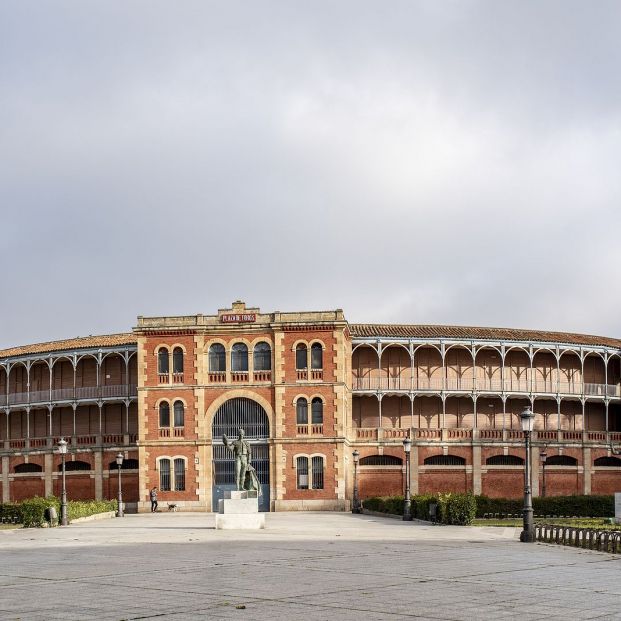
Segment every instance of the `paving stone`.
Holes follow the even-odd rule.
[[[188,619],[324,619],[444,619],[457,621],[479,619],[621,619],[621,559],[600,553],[540,544],[521,544],[517,539],[518,529],[435,527],[367,516],[332,513],[279,513],[266,515],[265,531],[215,531],[213,514],[146,514],[74,525],[66,528],[0,531],[0,617],[4,619],[99,619],[115,621],[153,617],[165,621]]]

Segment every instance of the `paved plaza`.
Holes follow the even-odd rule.
[[[377,517],[330,513],[269,513],[264,531],[215,531],[213,514],[158,513],[74,524],[66,528],[0,531],[0,620],[160,619],[166,621],[189,619],[303,619],[307,620],[434,619],[621,619],[621,559],[607,554],[541,544],[519,544],[516,529],[470,528],[424,525]]]

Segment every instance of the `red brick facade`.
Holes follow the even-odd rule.
[[[471,491],[495,497],[522,496],[524,449],[518,414],[528,404],[536,414],[532,456],[534,494],[549,494],[611,493],[621,490],[621,462],[612,461],[610,445],[621,444],[621,342],[591,336],[426,326],[364,326],[348,324],[340,310],[323,312],[265,313],[239,302],[215,315],[139,318],[133,333],[16,348],[0,353],[0,440],[2,501],[60,492],[60,459],[54,449],[61,435],[70,439],[68,461],[84,462],[66,475],[69,498],[116,498],[118,479],[114,459],[119,450],[124,454],[123,492],[130,509],[149,510],[148,489],[158,486],[161,503],[173,503],[185,510],[210,510],[223,485],[221,430],[214,435],[214,421],[230,407],[251,407],[265,419],[263,436],[251,439],[264,461],[261,479],[270,510],[348,509],[353,494],[353,449],[360,451],[359,488],[361,497],[401,493],[407,479],[402,439],[412,439],[410,483],[413,494],[434,491]],[[549,463],[544,466],[539,454],[545,450]]]

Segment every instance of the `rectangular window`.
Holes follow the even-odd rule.
[[[297,457],[297,489],[309,489],[308,472],[308,457]]]
[[[323,458],[318,456],[312,457],[312,489],[323,489],[324,485],[323,464]]]
[[[160,473],[160,487],[159,485],[161,491],[170,491],[170,459],[162,459],[159,461]]]
[[[180,458],[174,459],[174,479],[175,491],[185,491],[185,460]]]

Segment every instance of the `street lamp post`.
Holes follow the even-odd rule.
[[[522,429],[524,433],[525,441],[526,458],[525,463],[525,480],[524,495],[523,518],[523,530],[520,536],[520,541],[525,542],[535,542],[535,537],[533,519],[533,514],[531,484],[530,475],[531,467],[531,456],[530,445],[531,435],[533,428],[534,414],[528,406],[520,415]]]
[[[123,461],[124,457],[122,453],[118,453],[116,457],[116,462],[118,470],[118,504],[117,517],[124,517],[124,510],[122,497],[121,476],[121,468]]]
[[[547,454],[544,450],[540,452],[540,457],[542,465],[542,497],[546,497],[546,479],[545,470],[546,466]]]
[[[403,445],[406,458],[406,479],[405,492],[403,516],[403,521],[412,521],[410,489],[410,462],[411,440],[409,437],[403,440]]]
[[[67,509],[66,480],[65,473],[66,472],[65,465],[65,461],[67,450],[67,442],[62,436],[58,442],[58,448],[62,461],[62,488],[61,492],[60,521],[61,526],[68,526]]]
[[[354,480],[353,499],[352,514],[358,514],[362,513],[362,510],[360,504],[358,485],[358,474],[359,454],[359,450],[354,450],[352,454],[354,465]]]

